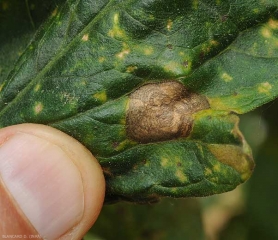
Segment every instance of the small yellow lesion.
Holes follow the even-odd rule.
[[[122,38],[126,37],[125,31],[120,27],[119,14],[117,13],[115,13],[113,17],[113,23],[112,30],[111,28],[108,32],[108,36],[109,36],[113,38]]]
[[[56,16],[58,12],[58,8],[56,7],[51,14],[51,17],[55,17]]]
[[[169,62],[169,63],[165,65],[163,69],[167,72],[169,72],[180,73],[181,71],[181,65],[176,62],[172,61]]]
[[[123,48],[121,52],[117,54],[116,55],[117,58],[122,59],[127,55],[130,53],[130,49],[126,43],[123,43]]]
[[[98,60],[99,63],[102,63],[106,60],[105,57],[99,57]]]
[[[268,22],[268,26],[272,29],[278,29],[278,20],[275,20],[271,18]]]
[[[209,44],[212,46],[218,46],[219,44],[219,42],[215,40],[211,40]]]
[[[137,66],[128,66],[126,70],[127,73],[131,73],[135,71],[137,68]]]
[[[83,41],[85,42],[89,40],[89,34],[84,34],[82,37],[82,41]]]
[[[221,167],[219,163],[217,163],[213,166],[213,170],[216,172],[220,172],[221,171]]]
[[[121,119],[120,118],[119,124],[124,125],[126,125],[126,118],[125,117]]]
[[[5,84],[3,82],[0,86],[0,93],[4,87]]]
[[[122,59],[126,56],[124,55],[128,55],[130,52],[130,50],[129,49],[125,49],[116,55],[117,57],[118,58]]]
[[[82,80],[81,82],[80,80],[80,86],[86,86],[87,85],[87,81],[86,80]]]
[[[222,74],[221,77],[225,82],[229,82],[233,80],[233,79],[229,74],[225,72],[225,73]]]
[[[161,166],[163,167],[167,167],[169,164],[169,159],[166,158],[162,158],[161,161]]]
[[[110,29],[108,32],[108,36],[112,37],[113,38],[118,37],[122,37],[124,35],[122,31],[120,29],[112,28],[114,29]]]
[[[270,90],[271,92],[272,86],[269,82],[263,82],[265,83],[261,83],[258,87],[258,92],[260,93],[269,94]]]
[[[154,20],[155,19],[154,15],[150,14],[149,17],[150,20]]]
[[[34,91],[37,92],[41,89],[41,84],[37,83],[39,84],[36,84],[35,88],[34,86]]]
[[[34,108],[34,113],[37,115],[42,112],[43,108],[43,104],[40,102],[36,102]]]
[[[260,10],[258,8],[255,8],[254,10],[253,8],[253,12],[257,14],[257,12],[258,14]]]
[[[171,19],[168,19],[166,29],[167,27],[168,32],[169,31],[172,29],[173,23]]]
[[[212,170],[209,168],[205,168],[204,172],[205,176],[213,175],[212,174]]]
[[[119,24],[119,14],[117,13],[115,13],[113,17],[113,21],[115,25]]]
[[[149,55],[153,54],[154,50],[151,46],[147,46],[149,47],[145,47],[143,51],[144,53],[144,55]]]
[[[198,8],[199,3],[198,0],[193,0],[193,4],[192,2],[193,6],[193,9],[197,10]]]
[[[210,181],[216,183],[220,180],[216,177],[212,177],[214,178],[210,178]]]
[[[107,101],[107,96],[106,91],[103,90],[103,91],[95,93],[93,96],[93,97],[103,103]]]
[[[208,53],[212,51],[213,49],[219,45],[219,42],[215,40],[211,40],[209,41],[208,41],[202,44],[202,50],[204,53]]]
[[[126,140],[123,141],[119,143],[115,149],[117,151],[121,151],[125,149],[127,145],[128,146],[130,143],[130,141],[126,139]]]
[[[177,170],[175,174],[177,178],[178,178],[180,182],[188,182],[188,178],[181,170]]]
[[[261,31],[262,36],[265,38],[271,38],[273,35],[271,30],[267,27],[263,27]]]
[[[227,109],[229,106],[230,105],[229,102],[225,101],[226,100],[220,97],[216,97],[214,98],[208,98],[209,103],[212,109],[219,110]],[[236,99],[236,97],[232,98],[235,99]]]

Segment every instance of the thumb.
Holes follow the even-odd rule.
[[[105,184],[104,178],[99,164],[89,151],[83,147],[80,143],[67,135],[53,128],[41,125],[29,124],[23,124],[5,128],[0,130],[0,214],[1,218],[0,225],[0,239],[7,238],[12,235],[24,238],[65,239],[81,239],[95,221],[103,204]]]

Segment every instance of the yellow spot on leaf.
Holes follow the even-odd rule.
[[[225,145],[211,144],[210,146],[209,144],[209,149],[216,158],[222,163],[231,167],[241,174],[241,179],[245,181],[249,178],[252,172],[254,167],[254,163],[252,158],[240,147],[233,145]],[[220,171],[220,164],[218,164],[214,166],[214,170]],[[219,167],[215,166],[219,165]]]
[[[123,59],[125,56],[126,54],[127,56],[130,52],[130,50],[127,44],[125,43],[123,43],[123,48],[121,52],[117,54],[116,55],[117,58]]]
[[[154,51],[152,47],[148,47],[144,48],[144,53],[145,55],[149,55],[153,54]]]
[[[256,9],[253,9],[254,14],[255,13],[259,13],[260,10],[258,8],[254,8]]]
[[[197,10],[198,8],[198,0],[193,0],[193,4],[192,2],[193,6],[193,9]]]
[[[126,72],[129,73],[130,73],[134,72],[137,68],[137,66],[131,66],[127,67],[127,68]]]
[[[125,117],[121,119],[120,119],[119,123],[122,125],[125,125],[126,123],[126,118]]]
[[[220,172],[221,171],[221,167],[219,163],[218,163],[213,166],[213,170],[216,172]]]
[[[103,57],[99,57],[98,60],[101,64],[102,63],[105,61],[105,58]]]
[[[84,34],[82,38],[82,41],[86,42],[87,40],[88,42],[89,36],[88,34]]]
[[[166,158],[162,158],[161,161],[161,166],[163,167],[167,167],[169,163],[169,160]]]
[[[35,92],[38,92],[40,90],[41,86],[41,84],[37,84],[34,89]]]
[[[119,29],[117,29],[113,28],[115,29],[110,29],[108,33],[108,36],[113,37],[111,38],[118,37],[122,37],[123,36],[123,32]]]
[[[268,94],[272,88],[272,85],[270,83],[266,82],[262,83],[258,86],[258,89],[259,93],[263,93]]]
[[[223,73],[221,77],[225,82],[229,82],[233,80],[233,78],[227,73]]]
[[[51,14],[51,17],[55,17],[57,14],[58,10],[57,6]]]
[[[215,40],[211,40],[210,43],[211,46],[215,46],[219,45],[219,42]]]
[[[214,178],[210,178],[210,181],[214,182],[215,183],[216,183],[220,180],[216,177],[212,177]]]
[[[167,72],[171,72],[173,73],[180,74],[182,73],[181,66],[181,65],[175,62],[171,61],[169,63],[164,66],[164,70]]]
[[[170,31],[172,27],[173,23],[171,19],[168,19],[167,26],[166,26],[168,31]]]
[[[268,23],[269,27],[272,29],[278,29],[278,20],[270,19]]]
[[[85,80],[84,80],[80,82],[80,86],[86,86],[87,85],[87,81]]]
[[[119,14],[117,13],[115,13],[113,17],[113,25],[112,30],[111,28],[108,32],[108,36],[109,36],[113,38],[122,38],[126,37],[125,31],[120,27]]]
[[[176,174],[176,176],[179,180],[181,182],[187,182],[188,180],[187,176],[180,170],[177,170],[175,176]]]
[[[266,27],[262,28],[261,32],[263,37],[265,38],[269,38],[272,37],[272,33],[270,29]]]
[[[115,149],[116,151],[120,151],[125,149],[127,145],[131,144],[130,143],[130,141],[126,139],[126,140],[123,141],[119,143]]]
[[[36,102],[34,108],[34,112],[36,115],[40,113],[43,109],[43,104],[40,102]]]
[[[119,14],[117,13],[115,13],[113,19],[115,25],[119,24]]]
[[[96,93],[92,96],[97,99],[103,103],[107,101],[107,96],[106,91],[103,91]]]
[[[117,57],[121,59],[125,57],[125,55],[126,55],[130,53],[130,50],[128,49],[126,49],[116,55]]]
[[[154,15],[149,15],[149,19],[152,20],[156,19],[155,18]]]
[[[0,86],[0,92],[1,92],[5,84],[3,82]]]
[[[205,173],[204,171],[205,176],[208,176],[212,174],[212,170],[209,168],[205,168]]]

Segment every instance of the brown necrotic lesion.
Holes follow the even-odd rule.
[[[142,143],[154,142],[158,141],[169,140],[181,137],[185,137],[189,135],[191,131],[193,123],[193,119],[192,114],[198,111],[209,108],[209,105],[205,97],[188,91],[184,86],[184,85],[176,81],[167,81],[169,82],[153,83],[147,84],[141,87],[131,94],[127,116],[127,131],[129,138]]]

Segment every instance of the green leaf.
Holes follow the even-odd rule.
[[[24,50],[31,40],[35,32],[43,21],[48,17],[50,13],[54,10],[56,5],[65,1],[66,0],[51,0],[40,3],[36,0],[0,0],[0,19],[1,17],[0,26],[0,46],[0,83],[5,80],[10,70],[12,70],[14,63],[20,56],[24,51]]]
[[[103,168],[107,182],[106,201],[116,201],[121,199],[139,202],[157,201],[161,196],[183,197],[192,196],[205,196],[231,190],[249,178],[254,167],[251,151],[237,127],[239,118],[232,112],[244,113],[269,101],[277,96],[277,81],[278,5],[277,1],[239,1],[131,0],[126,1],[114,0],[68,0],[53,11],[50,17],[40,28],[33,40],[7,77],[0,85],[0,127],[26,122],[42,123],[55,127],[71,135],[81,142],[96,156]]]

